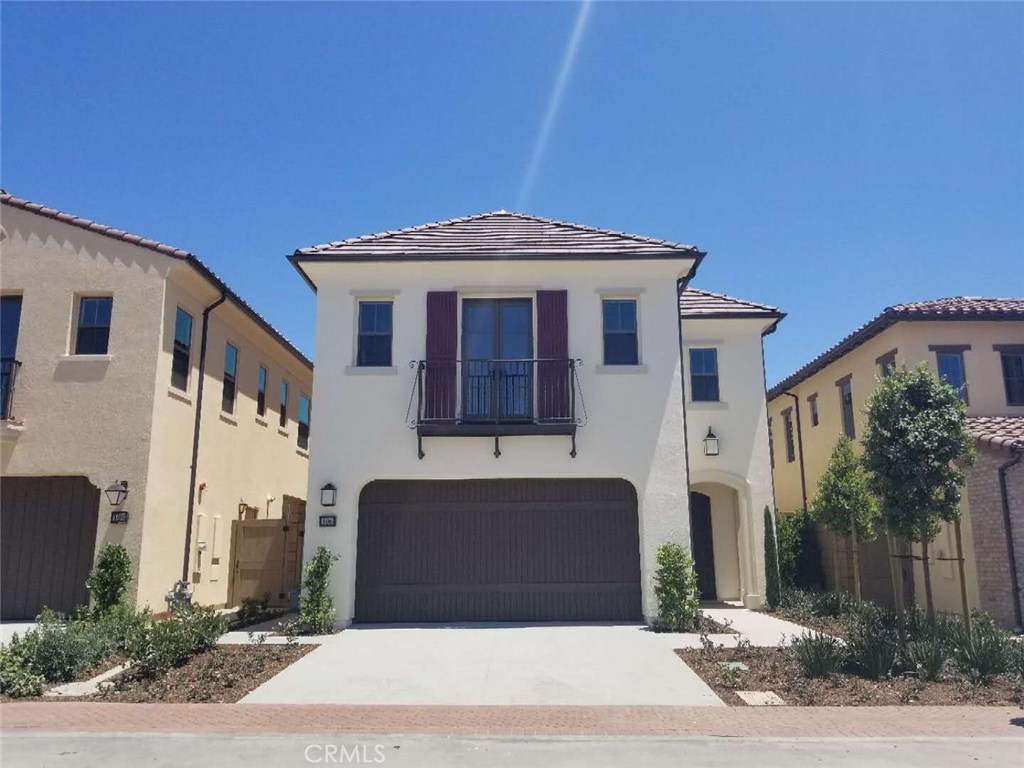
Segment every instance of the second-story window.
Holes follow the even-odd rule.
[[[639,365],[639,358],[637,314],[637,303],[635,299],[606,299],[602,301],[603,317],[604,365]]]
[[[997,348],[1000,353],[1007,405],[1014,406],[1024,405],[1024,346],[1009,346]]]
[[[261,365],[258,370],[257,393],[257,415],[261,417],[265,416],[266,410],[267,367]]]
[[[851,377],[848,376],[836,383],[839,389],[843,432],[852,440],[856,437],[853,400],[852,395],[852,382]]]
[[[190,355],[192,335],[193,316],[178,306],[176,313],[174,335],[172,364],[171,381],[172,386],[183,391],[187,391],[190,368]]]
[[[788,409],[783,412],[786,458],[787,462],[791,463],[795,461],[795,445],[793,419],[793,415],[792,410]]]
[[[879,368],[879,373],[881,378],[886,378],[894,372],[896,368],[896,350],[891,350],[875,360]]]
[[[719,401],[719,378],[717,362],[717,350],[713,348],[691,348],[689,352],[691,391],[691,399],[696,402]]]
[[[288,406],[289,390],[289,386],[287,381],[282,379],[280,387],[279,423],[280,428],[284,428],[287,426],[288,416],[287,410]]]
[[[819,425],[818,397],[816,393],[809,396],[808,401],[811,418],[811,426],[813,427]]]
[[[392,363],[392,302],[384,301],[359,301],[357,353],[356,365],[360,367],[390,367]]]
[[[79,355],[104,355],[108,353],[109,339],[112,309],[112,297],[81,297],[79,304],[76,339],[74,354]]]
[[[767,422],[769,447],[770,463],[772,468],[774,469],[775,465],[774,444],[773,427],[773,421],[772,417],[768,417]]]
[[[297,446],[303,449],[308,449],[309,443],[311,412],[311,403],[308,397],[304,395],[300,395],[298,401],[298,419]]]
[[[961,400],[966,404],[968,401],[964,360],[962,351],[954,349],[938,349],[936,353],[937,370],[941,379],[956,390]]]
[[[227,342],[225,351],[222,398],[222,410],[227,413],[234,413],[235,402],[236,398],[236,384],[238,361],[238,349],[233,345]]]

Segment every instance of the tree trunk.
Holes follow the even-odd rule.
[[[958,519],[955,523],[955,536],[957,551],[956,553],[960,586],[961,600],[965,626],[969,636],[971,631],[971,619],[967,593],[967,588],[961,526],[961,522]]]
[[[891,532],[887,531],[886,536],[889,556],[891,577],[893,588],[894,604],[897,614],[900,637],[905,637],[905,615],[903,599],[902,563],[897,557],[898,551],[895,539]]]
[[[837,593],[841,592],[839,560],[838,534],[830,531],[833,539],[833,568],[834,590]]]
[[[927,536],[926,523],[922,520],[921,533],[921,542],[923,573],[925,585],[926,605],[926,613],[927,619],[930,624],[934,624],[934,606],[932,588],[930,574],[929,551],[929,542]]]
[[[862,596],[860,576],[858,537],[854,526],[851,535],[851,543],[853,567],[854,592],[856,600],[859,604],[862,600]]]

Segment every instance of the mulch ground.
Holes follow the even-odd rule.
[[[838,618],[814,616],[810,616],[802,614],[795,614],[782,609],[775,609],[765,614],[784,620],[836,637],[846,638],[846,630],[844,625]]]
[[[96,702],[119,703],[234,703],[318,646],[316,645],[265,645],[258,647],[247,645],[221,645],[212,650],[194,656],[184,665],[173,669],[157,679],[149,680],[141,678],[129,669],[113,680],[113,686],[87,697],[31,697],[12,700],[4,697],[2,701],[33,702]],[[93,672],[98,674],[106,670],[99,668]]]
[[[912,705],[945,706],[956,705],[1017,706],[1018,698],[1012,681],[1003,676],[987,686],[976,686],[964,680],[951,677],[925,684],[912,677],[895,677],[879,681],[865,679],[853,674],[839,674],[827,679],[809,679],[802,677],[791,648],[780,648],[720,649],[711,650],[676,650],[677,654],[730,706],[747,706],[735,691],[774,691],[790,706],[865,706]],[[730,674],[721,667],[720,662],[743,662],[749,670]]]

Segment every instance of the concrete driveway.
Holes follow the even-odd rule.
[[[720,699],[672,651],[681,645],[679,635],[650,633],[641,625],[557,625],[474,624],[457,626],[361,625],[331,637],[319,647],[245,697],[243,703],[305,703],[465,705],[723,705]]]

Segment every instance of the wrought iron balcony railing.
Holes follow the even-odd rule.
[[[12,358],[3,358],[0,362],[0,406],[1,410],[0,419],[5,421],[11,418],[17,375],[22,363]]]
[[[468,360],[420,360],[409,363],[416,373],[407,414],[409,426],[416,429],[419,440],[419,456],[423,457],[422,438],[426,436],[493,436],[495,440],[495,457],[500,456],[499,437],[515,435],[566,435],[572,438],[571,456],[576,456],[575,436],[577,428],[586,424],[586,412],[578,377],[578,369],[583,363],[576,359],[472,359]]]

